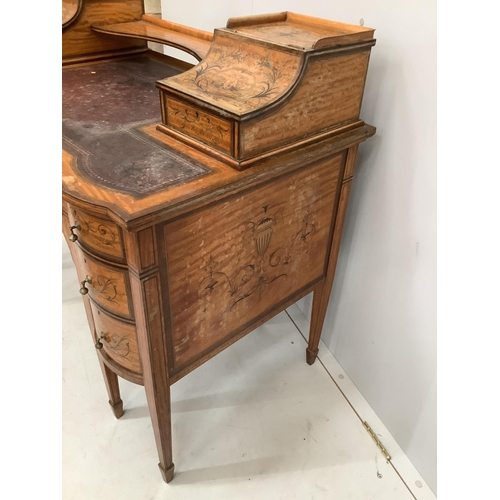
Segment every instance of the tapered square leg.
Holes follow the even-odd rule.
[[[131,275],[131,286],[136,317],[136,325],[143,372],[143,378],[159,459],[159,467],[164,481],[168,483],[173,479],[174,467],[172,455],[171,415],[170,386],[166,340],[166,336],[163,329],[164,322],[162,316],[160,281],[159,275],[154,275],[142,280]]]
[[[325,301],[324,295],[328,292],[329,296],[329,290],[325,290],[324,284],[322,284],[313,291],[313,303],[311,315],[311,322],[310,326],[308,346],[306,350],[306,360],[309,365],[312,365],[315,361],[319,350],[318,347],[326,311],[326,307],[322,307],[324,303],[328,304],[327,297]]]
[[[118,377],[113,371],[109,369],[100,356],[98,354],[99,361],[103,375],[104,380],[108,394],[109,398],[109,403],[116,418],[119,419],[124,413],[123,406],[123,402],[120,396]]]
[[[330,251],[325,280],[314,290],[308,346],[306,350],[306,359],[308,364],[311,365],[315,362],[318,352],[318,347],[329,301],[335,274],[343,227],[352,182],[352,177],[358,146],[356,145],[348,150],[344,172],[344,180],[341,189]]]
[[[314,351],[313,351],[308,348],[306,350],[306,360],[309,365],[311,365],[315,362],[319,349],[317,349]]]
[[[174,465],[173,462],[169,468],[165,470],[162,468],[161,464],[158,464],[159,467],[162,475],[163,480],[167,483],[171,482],[174,476]]]

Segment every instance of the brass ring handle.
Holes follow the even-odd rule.
[[[102,332],[101,331],[100,336],[96,344],[95,343],[95,348],[99,350],[101,350],[103,347],[103,342],[102,344],[101,340],[106,340],[106,335]]]
[[[87,275],[85,279],[81,282],[81,286],[80,290],[79,290],[82,295],[86,295],[87,294],[89,290],[87,289],[85,285],[88,283],[88,284],[92,284],[92,282],[91,278]]]
[[[78,239],[78,235],[74,233],[74,231],[75,229],[79,231],[81,231],[81,227],[77,221],[75,221],[75,224],[70,227],[70,233],[69,237],[68,237],[71,242],[76,242]]]

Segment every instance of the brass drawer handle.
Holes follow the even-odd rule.
[[[82,295],[86,295],[87,294],[89,290],[87,289],[85,285],[88,283],[88,284],[92,284],[92,282],[91,278],[87,275],[85,279],[81,282],[81,286],[80,290],[79,290]]]
[[[70,231],[69,240],[72,242],[76,242],[78,239],[78,235],[74,233],[74,231],[75,229],[79,231],[81,231],[81,228],[78,222],[76,221],[75,220],[75,224],[70,227]]]
[[[101,331],[100,336],[96,344],[95,343],[95,348],[99,350],[101,350],[103,347],[103,342],[102,344],[101,340],[106,340],[106,335],[102,332]]]

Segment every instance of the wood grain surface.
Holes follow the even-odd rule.
[[[171,481],[174,473],[174,465],[172,461],[171,407],[170,394],[169,365],[168,360],[163,309],[161,305],[161,287],[159,273],[155,274],[144,279],[132,275],[131,282],[133,302],[137,319],[136,325],[143,373],[143,380],[159,458],[159,467],[165,482]]]
[[[166,124],[176,130],[226,153],[233,154],[233,126],[231,121],[222,118],[212,113],[199,109],[177,99],[170,97],[165,97],[164,101],[166,108],[165,110]]]
[[[258,116],[250,120],[241,123],[240,158],[247,158],[267,150],[293,142],[351,121],[356,121],[359,117],[370,52],[365,50],[357,53],[329,58],[310,59],[297,91],[288,100],[286,104],[273,113],[262,117]]]
[[[139,229],[147,227],[153,222],[158,222],[186,213],[194,207],[206,205],[230,193],[236,193],[277,177],[285,171],[293,171],[310,162],[330,156],[366,139],[374,135],[376,129],[369,125],[364,125],[314,144],[307,144],[299,150],[293,150],[280,155],[270,155],[248,169],[239,171],[214,158],[195,149],[188,147],[165,134],[157,131],[156,125],[144,127],[143,131],[167,147],[179,148],[188,156],[210,168],[211,174],[173,187],[140,199],[130,195],[111,190],[90,181],[80,175],[74,165],[75,158],[63,149],[63,197],[73,205],[87,209],[89,204],[100,209],[122,227],[130,229]]]
[[[192,98],[196,98],[206,103],[233,115],[240,116],[260,108],[268,103],[277,99],[285,93],[295,81],[301,66],[301,57],[299,53],[291,53],[275,47],[254,43],[250,40],[242,40],[216,29],[214,40],[207,56],[199,65],[177,76],[158,82],[158,86],[163,89],[177,91]]]
[[[62,51],[63,65],[76,61],[80,61],[95,55],[116,54],[139,49],[147,50],[147,44],[144,40],[107,36],[91,31],[91,25],[102,23],[115,23],[139,20],[144,12],[142,0],[110,0],[106,1],[98,0],[84,0],[81,12],[76,23],[71,24],[68,30],[64,31],[62,37]]]
[[[327,134],[334,134],[336,130],[358,122],[371,48],[376,42],[371,38],[374,30],[333,23],[322,24],[315,18],[298,17],[297,22],[288,20],[288,13],[286,21],[263,22],[263,16],[257,16],[257,24],[240,21],[241,26],[230,30],[217,30],[209,53],[201,63],[182,74],[158,81],[162,106],[162,123],[157,129],[213,156],[239,170],[243,170],[269,152],[281,153],[283,148],[289,148],[306,140],[320,140]],[[356,39],[346,45],[344,37]],[[218,117],[222,124],[213,125]],[[330,43],[328,39],[343,39]],[[168,103],[175,103],[173,110]],[[318,44],[325,45],[317,50]]]
[[[355,25],[289,12],[263,14],[230,18],[227,23],[227,27],[237,32],[251,35],[278,44],[288,44],[305,49],[339,46],[371,39],[375,30],[371,28]]]
[[[116,418],[121,418],[124,412],[123,409],[123,402],[120,396],[119,383],[117,374],[112,370],[108,366],[104,361],[104,359],[100,356],[98,356],[99,361],[105,384],[108,393],[109,399],[109,403]]]
[[[287,20],[286,22],[267,24],[261,24],[254,26],[247,26],[236,29],[236,32],[245,34],[277,44],[284,44],[303,49],[310,49],[322,47],[333,47],[371,38],[371,33],[361,33],[353,35],[349,31],[339,28],[334,29],[316,26],[312,26],[302,23],[292,22]]]
[[[82,270],[85,276],[89,276],[93,283],[86,285],[89,297],[105,310],[127,319],[133,319],[133,313],[132,306],[130,302],[130,288],[127,271],[95,259],[85,252],[81,251]]]
[[[164,234],[168,259],[168,274],[172,328],[174,372],[188,364],[229,337],[286,298],[305,287],[323,274],[339,174],[343,156],[337,156],[247,194],[242,194],[213,207],[165,226]]]
[[[134,324],[120,321],[112,317],[92,303],[92,310],[96,332],[96,339],[100,339],[103,334],[101,341],[104,350],[110,358],[120,365],[140,375],[142,372],[139,357],[137,338],[136,332]]]
[[[123,23],[92,25],[93,32],[126,37],[142,39],[174,47],[187,52],[200,61],[206,56],[211,45],[212,37],[211,33],[155,18],[154,16],[143,15],[141,20]]]
[[[306,294],[314,291],[313,310],[306,361],[314,362],[335,270],[358,145],[376,132],[359,117],[373,30],[285,12],[229,20],[227,29],[216,30],[214,43],[201,63],[180,75],[158,55],[115,60],[111,59],[145,47],[145,42],[128,37],[164,37],[171,45],[192,38],[207,50],[212,35],[196,29],[144,17],[141,0],[84,0],[80,15],[67,8],[66,18],[72,20],[63,35],[63,62],[82,66],[63,70],[63,229],[68,241],[69,225],[78,222],[77,242],[69,243],[80,281],[89,278],[83,298],[94,343],[101,338],[102,349],[96,349],[113,410],[118,418],[124,412],[116,375],[144,384],[163,478],[167,483],[173,479],[170,385]],[[102,64],[82,64],[96,58],[109,61]],[[90,25],[99,23],[101,33],[92,32]],[[154,86],[159,79],[160,101]]]
[[[97,217],[90,213],[71,206],[69,213],[69,219],[72,225],[78,224],[81,230],[75,229],[74,232],[78,237],[78,241],[83,247],[96,253],[105,258],[109,258],[123,262],[125,259],[121,234],[121,230],[118,225],[109,219]]]
[[[62,0],[62,25],[63,29],[69,26],[73,22],[74,22],[80,11],[82,7],[83,0]]]
[[[352,181],[349,180],[342,184],[338,209],[335,222],[333,239],[328,260],[326,278],[324,282],[314,291],[308,345],[306,352],[306,357],[308,364],[313,364],[317,356],[319,343],[330,296],[336,269],[345,217]]]
[[[156,130],[156,124],[139,127],[137,131],[155,142],[155,147],[167,150],[175,150],[208,169],[210,174],[194,178],[143,197],[139,198],[130,193],[120,192],[97,183],[82,174],[78,167],[78,155],[62,149],[63,197],[75,206],[86,210],[90,202],[93,212],[98,211],[122,227],[127,229],[146,227],[153,220],[164,219],[188,210],[194,205],[207,203],[223,195],[229,190],[236,192],[277,176],[283,171],[297,168],[302,164],[330,155],[354,144],[364,141],[375,133],[375,127],[361,123],[355,130],[346,131],[333,138],[328,138],[315,144],[304,144],[298,149],[283,153],[279,157],[274,154],[264,157],[250,169],[240,172],[211,155],[192,148],[176,139]],[[135,86],[135,80],[131,83],[120,78],[123,83],[116,98],[109,100],[97,98],[102,94],[96,93],[92,99],[94,112],[86,111],[88,118],[79,111],[77,116],[68,114],[69,119],[81,118],[82,126],[79,130],[84,137],[93,137],[90,131],[82,125],[94,125],[94,121],[98,115],[100,122],[108,123],[109,132],[115,133],[116,125],[123,116],[124,112],[121,107],[110,107],[109,102],[122,103],[130,91],[129,86]],[[140,96],[144,103],[144,108],[154,110],[154,106],[158,107],[158,94],[143,92]],[[167,74],[174,69],[166,63],[162,64],[163,58],[155,55],[155,61],[166,69],[154,70]],[[132,72],[141,67],[134,58],[130,61],[121,61],[125,71],[129,65]],[[147,169],[146,164],[139,169],[134,167],[134,175],[142,177],[141,169]],[[69,97],[68,103],[63,105],[63,109],[73,109]],[[63,75],[74,70],[63,70]],[[110,65],[107,63],[100,65],[104,68]],[[145,60],[153,56],[143,56]],[[125,119],[129,120],[128,110]]]

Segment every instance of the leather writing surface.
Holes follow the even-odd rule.
[[[211,172],[205,166],[159,144],[140,130],[143,126],[161,121],[159,99],[155,84],[157,79],[176,72],[173,68],[146,57],[140,57],[129,60],[69,69],[63,72],[63,147],[76,158],[76,165],[80,174],[98,184],[138,197],[145,196]]]

